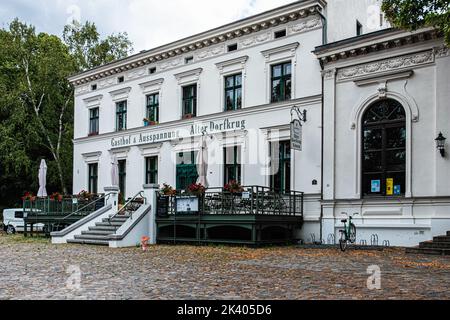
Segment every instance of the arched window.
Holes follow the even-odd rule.
[[[406,150],[406,120],[405,111],[402,105],[395,100],[390,99],[386,99],[374,103],[365,112],[362,119],[362,192],[363,196],[386,196],[390,197],[405,195]]]

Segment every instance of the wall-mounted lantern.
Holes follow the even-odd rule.
[[[436,141],[437,149],[441,154],[442,157],[445,157],[445,143],[446,139],[443,135],[441,131],[438,136],[435,140]]]

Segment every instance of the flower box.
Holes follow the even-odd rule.
[[[184,116],[183,114],[183,119],[191,119],[195,117],[195,115],[193,114],[185,114]]]

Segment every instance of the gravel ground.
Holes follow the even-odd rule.
[[[114,249],[104,247],[69,245],[52,245],[45,239],[25,239],[21,236],[7,236],[0,233],[0,299],[98,299],[102,300],[119,299],[143,300],[148,299],[181,299],[185,300],[206,299],[370,299],[450,299],[450,258],[418,255],[406,255],[403,249],[389,249],[382,251],[351,250],[345,253],[332,249],[301,249],[294,247],[282,247],[259,249],[229,247],[161,246],[152,246],[145,252],[138,248]],[[381,269],[381,290],[371,290],[367,288],[368,273],[366,268],[375,264]]]

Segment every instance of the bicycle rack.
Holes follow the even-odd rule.
[[[314,233],[311,233],[310,235],[311,239],[311,243],[315,244],[316,240],[315,242],[316,238],[316,237]]]
[[[336,241],[335,234],[329,234],[327,242],[327,244],[332,245],[336,244]]]
[[[367,246],[367,241],[365,240],[361,240],[360,243],[361,246]]]
[[[383,242],[383,246],[389,248],[390,246],[390,241],[388,240],[384,240]]]
[[[374,246],[378,246],[379,242],[379,238],[377,234],[372,234],[371,239],[371,245]]]

